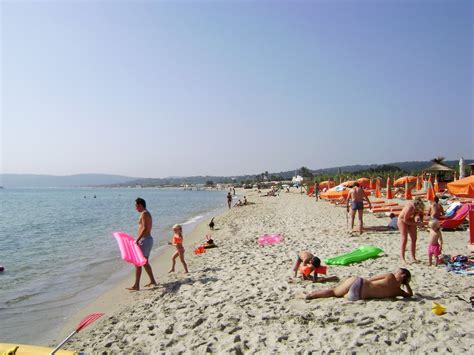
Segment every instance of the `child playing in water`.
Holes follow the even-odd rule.
[[[441,254],[443,242],[442,238],[442,234],[441,234],[439,221],[435,219],[431,219],[429,223],[430,232],[429,235],[429,240],[428,250],[429,266],[433,265],[432,264],[432,256],[435,255],[435,265],[438,266],[439,260],[439,255]]]
[[[187,265],[184,259],[184,254],[185,250],[183,246],[182,226],[178,224],[177,224],[172,227],[174,234],[171,242],[167,243],[176,247],[176,251],[172,257],[172,267],[169,273],[174,272],[175,270],[176,258],[179,256],[181,262],[182,262],[185,272],[185,273],[189,273],[187,266]]]

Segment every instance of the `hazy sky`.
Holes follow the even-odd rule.
[[[473,78],[473,1],[467,1],[253,1],[64,1],[1,1],[1,169],[3,173],[75,174],[96,172],[148,177],[162,177],[172,175],[231,175],[289,170],[304,165],[313,169],[343,165],[430,159],[439,154],[454,159],[474,157]]]

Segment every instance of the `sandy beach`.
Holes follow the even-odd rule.
[[[417,256],[421,262],[407,267],[412,273],[411,286],[415,294],[412,299],[365,300],[350,302],[340,297],[308,301],[296,299],[298,293],[327,287],[335,283],[322,284],[293,279],[292,270],[297,250],[310,250],[322,259],[346,253],[364,244],[378,246],[386,252],[382,257],[347,266],[329,266],[327,275],[343,278],[353,275],[366,277],[392,271],[399,267],[399,232],[367,232],[361,236],[348,234],[344,208],[310,198],[295,191],[274,197],[260,197],[256,192],[242,191],[253,204],[232,209],[215,218],[216,230],[211,233],[218,247],[196,257],[192,251],[210,232],[206,220],[185,238],[186,257],[191,274],[185,275],[178,260],[176,273],[169,275],[171,248],[151,261],[159,286],[151,290],[130,293],[124,289],[132,284],[133,268],[129,267],[131,276],[70,319],[58,339],[69,332],[82,316],[94,311],[106,312],[105,316],[76,337],[65,348],[89,352],[133,353],[206,353],[261,353],[350,352],[372,353],[383,352],[406,353],[450,352],[468,353],[474,343],[474,314],[470,305],[456,296],[468,300],[474,289],[474,277],[449,273],[442,267],[428,267],[426,251],[428,231],[418,233]],[[444,232],[444,254],[467,254],[468,232]],[[265,233],[281,233],[284,237],[282,244],[260,247],[255,240]],[[389,220],[365,213],[365,226],[386,226]],[[439,317],[431,313],[432,301],[447,306],[447,313]],[[141,284],[147,281],[144,273]]]

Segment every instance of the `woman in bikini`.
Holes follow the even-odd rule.
[[[403,264],[406,264],[405,253],[408,236],[410,236],[411,245],[410,246],[410,251],[412,262],[417,262],[416,255],[417,226],[422,226],[424,210],[424,203],[420,198],[416,198],[413,202],[409,202],[402,210],[398,218],[397,226],[400,232],[401,238],[401,244],[400,257]]]

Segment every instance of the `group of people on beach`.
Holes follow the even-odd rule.
[[[372,298],[403,297],[411,297],[413,293],[409,284],[411,277],[410,272],[403,267],[394,272],[379,275],[366,279],[359,277],[350,277],[333,288],[315,291],[311,293],[298,296],[305,299],[333,297],[345,297],[352,301],[362,299]],[[400,260],[406,265],[405,253],[408,237],[411,241],[410,248],[411,262],[417,262],[416,255],[417,227],[423,227],[424,203],[419,197],[412,201],[408,202],[402,210],[397,220],[397,225],[401,238]],[[150,213],[146,208],[146,203],[144,199],[138,197],[135,201],[135,208],[140,214],[138,225],[137,243],[140,247],[145,258],[149,259],[154,240],[151,235],[152,225],[152,218]],[[437,197],[431,206],[429,212],[431,219],[428,225],[430,229],[428,251],[429,265],[432,265],[432,258],[435,257],[435,264],[438,265],[438,258],[441,253],[443,242],[438,218],[444,213]],[[356,182],[348,195],[346,203],[351,212],[351,230],[353,229],[355,216],[358,212],[359,222],[359,232],[363,234],[363,220],[364,200],[371,209],[371,203],[364,191]],[[314,272],[313,281],[336,281],[337,277],[319,279],[317,271],[321,263],[320,259],[308,251],[300,251],[298,254],[294,270],[296,277],[301,268],[311,267],[310,273],[303,274],[303,278],[307,279]],[[175,246],[176,250],[172,257],[172,265],[169,272],[174,272],[177,258],[181,260],[186,274],[188,270],[184,255],[182,226],[177,224],[172,227],[174,235],[168,244]],[[150,281],[145,287],[149,287],[157,285],[151,266],[148,262],[143,266],[149,277]],[[135,283],[129,290],[138,291],[142,271],[141,267],[136,266]],[[230,191],[227,196],[230,209],[232,198]],[[212,219],[212,225],[211,229],[215,226]]]
[[[151,234],[153,222],[152,217],[146,206],[146,201],[140,197],[135,200],[135,209],[140,215],[138,223],[138,230],[136,243],[140,248],[147,261],[143,267],[148,275],[149,279],[149,283],[144,286],[146,287],[153,287],[157,285],[151,266],[148,262],[153,244],[153,238]],[[176,223],[172,228],[174,234],[171,240],[168,244],[174,246],[176,250],[172,257],[172,265],[170,271],[170,273],[175,271],[176,259],[179,258],[184,268],[186,274],[189,272],[184,257],[185,250],[183,246],[183,235],[182,226]],[[133,291],[139,291],[140,287],[140,282],[142,271],[142,266],[135,266],[135,280],[134,285],[126,289]]]
[[[405,297],[411,297],[413,293],[409,284],[411,277],[410,273],[406,268],[401,268],[392,273],[382,274],[366,279],[359,277],[351,277],[343,281],[335,287],[325,290],[321,290],[306,294],[299,295],[299,297],[306,299],[333,297],[345,297],[351,300],[370,298],[383,298],[400,296]],[[398,229],[401,237],[400,258],[403,265],[407,264],[405,255],[408,238],[410,238],[410,262],[418,262],[416,256],[417,228],[424,228],[423,219],[425,211],[425,205],[419,197],[407,203],[403,208],[398,218],[393,213],[390,217],[391,221],[387,229]],[[429,229],[429,241],[427,251],[429,267],[433,264],[433,256],[435,265],[438,265],[443,246],[443,242],[439,218],[444,214],[443,207],[439,204],[439,200],[436,196],[428,211],[430,218],[428,225]],[[357,212],[359,219],[359,233],[363,234],[363,222],[364,200],[370,209],[372,208],[371,202],[359,184],[355,183],[349,193],[346,202],[348,213],[350,206],[351,226],[351,234],[354,227],[354,220]],[[301,268],[310,267],[314,273],[313,281],[319,280],[316,271],[320,265],[320,259],[307,251],[298,252],[297,260],[294,267],[295,277]],[[318,183],[314,185],[315,196],[318,201]],[[310,273],[301,275],[307,280]],[[321,281],[329,280],[334,278],[321,279]]]

